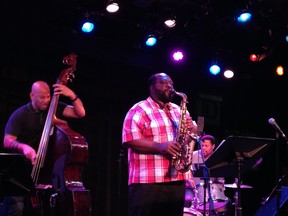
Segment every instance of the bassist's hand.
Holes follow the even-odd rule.
[[[54,84],[53,86],[54,90],[54,94],[60,94],[64,96],[69,97],[71,100],[75,98],[76,96],[76,95],[70,88],[65,85],[59,84]]]
[[[26,144],[22,143],[20,143],[18,147],[18,148],[27,159],[31,161],[32,165],[34,165],[36,161],[36,151],[30,146]]]

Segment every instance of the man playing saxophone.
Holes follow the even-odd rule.
[[[183,148],[177,139],[177,133],[181,116],[181,107],[172,102],[175,92],[172,79],[165,73],[152,74],[148,81],[149,92],[150,94],[148,98],[133,105],[127,113],[123,123],[122,136],[122,145],[128,148],[128,161],[129,165],[128,188],[129,192],[128,205],[128,216],[153,216],[157,215],[174,216],[183,216],[185,188],[185,180],[192,177],[190,172],[180,172],[171,162],[176,158],[183,153]],[[188,111],[185,114],[185,126],[187,131],[191,134],[197,131],[197,125],[192,119]]]

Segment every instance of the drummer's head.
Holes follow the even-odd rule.
[[[213,144],[215,144],[215,138],[211,135],[205,135],[201,137],[201,141],[204,142],[202,141],[208,140]]]
[[[212,154],[214,150],[216,145],[215,140],[215,138],[211,135],[205,135],[201,137],[202,147],[204,158],[207,159]]]

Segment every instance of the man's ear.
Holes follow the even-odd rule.
[[[31,100],[32,100],[34,95],[31,91],[29,95],[30,99]]]

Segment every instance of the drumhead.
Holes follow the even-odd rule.
[[[188,208],[184,207],[183,212],[183,216],[202,216],[204,215],[200,212],[192,208]]]
[[[216,202],[214,201],[213,203],[215,212],[222,212],[226,211],[226,208],[227,202]],[[198,207],[198,209],[200,212],[204,212],[204,204],[200,204]],[[210,210],[210,206],[209,203],[206,203],[206,210],[208,211]]]

